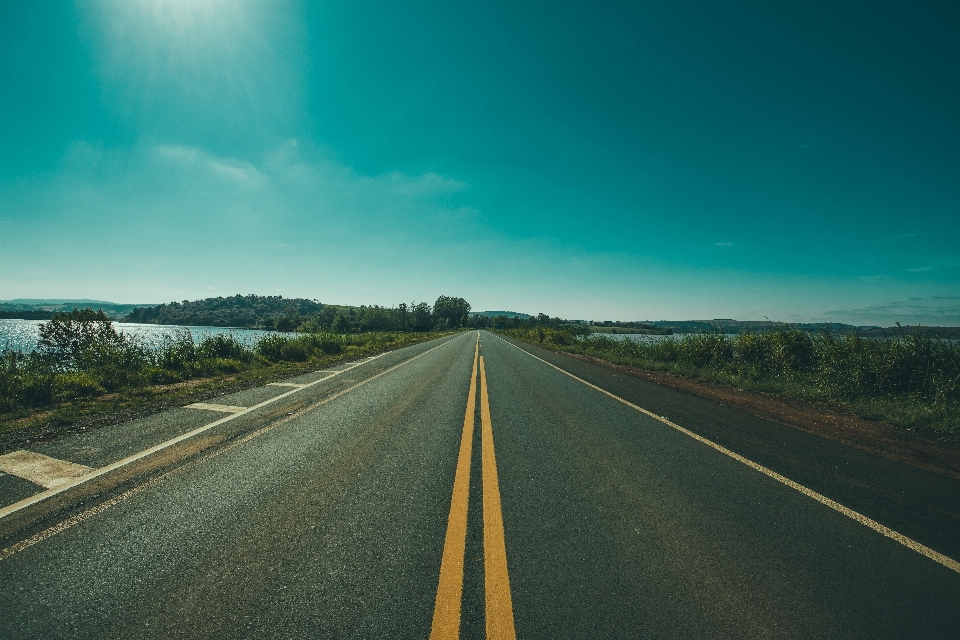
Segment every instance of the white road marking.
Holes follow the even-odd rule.
[[[889,538],[918,553],[960,574],[960,562],[948,557],[837,502],[738,454],[663,417],[632,403],[553,364],[500,337],[495,336],[504,342],[574,379],[656,420],[773,479]]]
[[[202,409],[230,413],[239,413],[244,412],[249,408],[245,407],[205,403],[194,403],[186,406],[186,408]]]
[[[0,456],[0,471],[22,478],[47,489],[54,488],[92,471],[90,467],[54,458],[37,453],[24,450],[20,450]]]
[[[369,361],[361,361],[348,368],[334,372],[332,376],[327,376],[307,384],[300,388],[293,389],[253,406],[210,423],[103,467],[91,471],[80,477],[7,506],[0,509],[0,519],[80,485],[137,461],[227,422],[247,413],[278,401],[291,395],[357,367]],[[457,336],[381,372],[370,378],[328,398],[324,402],[331,400],[376,378],[439,348],[461,336]]]
[[[276,382],[274,383],[268,383],[267,387],[269,386],[291,387],[296,388],[303,388],[307,385],[302,384],[283,382]]]

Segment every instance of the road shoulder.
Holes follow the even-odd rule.
[[[960,479],[960,436],[912,431],[881,422],[865,420],[840,407],[780,396],[775,394],[750,391],[719,383],[702,382],[663,371],[648,370],[614,363],[594,357],[564,352],[517,340],[530,347],[591,363],[598,366],[742,410],[752,415],[859,449],[956,479]]]

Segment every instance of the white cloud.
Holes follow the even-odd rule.
[[[715,246],[722,247],[732,247],[734,243],[729,241],[727,242],[719,242],[715,243]]]
[[[455,193],[467,189],[467,184],[461,181],[440,175],[431,171],[418,176],[412,176],[398,172],[391,172],[375,179],[387,186],[395,193],[406,196],[433,195]]]
[[[251,164],[234,158],[222,157],[211,154],[199,148],[181,145],[158,145],[156,149],[157,153],[160,157],[189,169],[196,169],[208,172],[225,179],[242,184],[255,187],[263,184],[267,177]]]

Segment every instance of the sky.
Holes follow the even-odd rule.
[[[960,37],[960,4],[953,2],[682,1],[328,2],[193,0],[104,0],[95,2],[0,2],[0,298],[90,298],[126,303],[153,303],[250,293],[309,298],[336,304],[394,304],[446,295],[465,297],[476,310],[510,310],[569,318],[635,320],[732,318],[873,325],[960,325]]]

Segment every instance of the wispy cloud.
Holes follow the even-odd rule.
[[[956,257],[946,257],[939,260],[936,260],[928,264],[906,269],[907,272],[914,273],[919,273],[931,271],[937,271],[947,269],[954,268],[960,265],[960,260]]]
[[[715,243],[715,246],[720,247],[732,247],[734,243],[729,241],[727,242],[719,242]]]
[[[190,169],[204,171],[225,179],[252,187],[261,186],[266,180],[264,174],[251,164],[234,158],[216,156],[200,148],[180,145],[158,145],[156,149],[158,155],[162,158]]]
[[[411,176],[398,172],[391,172],[377,178],[391,189],[395,193],[407,196],[428,195],[455,193],[467,189],[467,183],[432,172],[428,172],[418,176]]]

